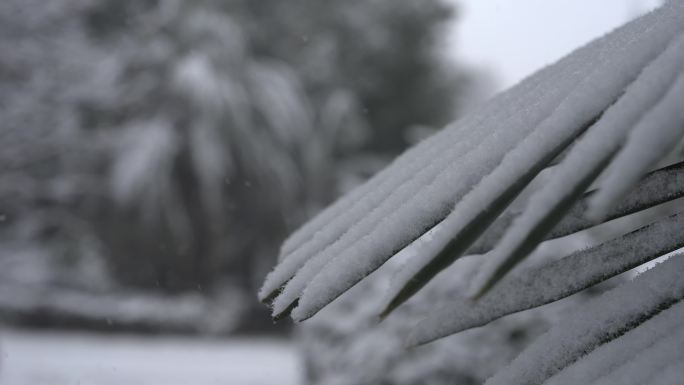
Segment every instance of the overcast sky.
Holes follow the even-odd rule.
[[[465,62],[468,66],[480,68],[494,77],[495,92],[509,87],[537,69],[558,59],[575,48],[611,30],[629,20],[657,6],[660,0],[449,0],[459,6],[459,17],[449,34],[449,45],[453,55],[461,62]]]

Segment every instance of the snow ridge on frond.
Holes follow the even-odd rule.
[[[568,314],[565,319],[558,322],[544,335],[539,338],[519,355],[512,363],[487,381],[485,385],[527,385],[540,384],[563,368],[573,363],[579,358],[604,343],[620,336],[684,298],[684,280],[680,279],[684,271],[684,254],[678,254],[639,276],[633,280],[610,291]]]
[[[684,246],[684,211],[643,227],[624,236],[544,264],[537,268],[532,268],[517,274],[513,273],[504,278],[488,295],[475,302],[462,298],[450,302],[418,323],[413,329],[407,340],[409,346],[423,344],[468,329],[484,325],[503,316],[553,302],[576,293],[606,279],[622,273]]]
[[[497,246],[480,276],[476,292],[481,293],[487,290],[510,269],[532,251],[548,230],[558,222],[571,206],[598,176],[619,148],[637,122],[643,121],[661,100],[684,67],[684,35],[679,35],[684,21],[681,17],[669,17],[645,35],[628,50],[624,51],[625,56],[616,56],[621,60],[627,60],[631,65],[632,74],[625,69],[614,77],[608,76],[602,79],[606,83],[600,87],[608,87],[608,83],[617,83],[618,79],[634,76],[636,80],[628,86],[617,102],[608,108],[598,122],[589,129],[585,136],[580,139],[554,173],[550,181],[529,200],[527,208]],[[680,36],[668,46],[668,42],[676,35]]]
[[[671,339],[673,331],[679,330],[684,331],[684,302],[679,302],[621,337],[599,347],[591,353],[547,380],[546,385],[591,384],[607,374],[627,364],[643,351],[662,341]],[[614,384],[624,384],[618,381]],[[650,383],[649,380],[642,383]]]

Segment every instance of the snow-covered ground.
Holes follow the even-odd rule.
[[[300,362],[295,348],[285,340],[253,339],[239,339],[221,340],[174,337],[151,337],[3,330],[0,334],[0,385],[204,385],[213,384],[236,385],[292,385],[301,383]]]

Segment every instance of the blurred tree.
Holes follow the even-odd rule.
[[[103,90],[97,64],[102,56],[98,48],[90,43],[79,21],[92,4],[91,0],[64,0],[47,4],[40,1],[7,0],[0,3],[0,124],[0,239],[3,245],[2,262],[14,254],[23,255],[20,259],[27,263],[30,256],[16,250],[43,248],[53,256],[50,265],[53,270],[50,278],[64,283],[60,276],[64,269],[81,269],[77,254],[88,255],[87,248],[92,251],[93,237],[79,213],[87,209],[101,192],[92,168],[99,158],[97,149],[87,143],[79,132],[79,106],[85,99],[97,99]],[[70,278],[70,284],[90,286],[101,284],[89,279],[88,273]],[[9,272],[13,271],[6,263],[1,270]]]
[[[128,2],[113,0],[57,0],[46,4],[33,0],[7,0],[0,4],[0,106],[3,145],[0,151],[0,237],[6,251],[12,242],[43,250],[51,270],[95,260],[102,254],[115,281],[127,287],[174,292],[220,292],[230,285],[249,296],[272,262],[282,236],[343,190],[364,179],[416,138],[415,132],[443,125],[458,112],[457,97],[470,88],[469,77],[457,68],[450,68],[438,51],[440,30],[453,12],[438,0],[402,5],[388,0],[343,1],[151,0]],[[96,267],[87,284],[89,290],[110,290],[110,283]],[[85,278],[80,267],[69,274],[56,274],[60,285],[73,285]]]
[[[439,49],[446,22],[453,18],[454,8],[438,0],[417,3],[397,4],[388,0],[349,1],[345,2],[333,0],[320,1],[302,0],[285,3],[271,0],[258,2],[243,1],[262,22],[249,24],[251,36],[255,36],[255,53],[278,57],[300,68],[308,89],[317,101],[329,97],[331,92],[340,89],[348,91],[361,108],[362,118],[370,128],[370,137],[363,146],[370,151],[396,154],[411,143],[410,130],[416,126],[440,127],[454,117],[458,109],[457,96],[468,91],[470,79],[465,72],[454,70]],[[274,27],[263,28],[266,24]]]
[[[358,163],[347,162],[363,152],[396,153],[408,143],[410,130],[416,126],[436,126],[444,123],[456,110],[454,99],[466,79],[449,73],[435,50],[439,25],[450,17],[449,8],[435,0],[421,5],[398,5],[389,1],[345,2],[300,0],[286,3],[274,1],[153,1],[130,3],[103,1],[90,14],[87,24],[100,45],[110,46],[119,63],[114,83],[116,93],[107,103],[90,105],[86,127],[108,131],[112,139],[112,192],[117,204],[101,217],[100,232],[120,280],[136,285],[177,291],[212,286],[228,277],[230,282],[250,287],[263,273],[281,236],[290,228],[337,193],[338,185],[350,168],[358,172]]]

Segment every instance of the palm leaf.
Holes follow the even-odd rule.
[[[418,344],[484,324],[511,313],[554,302],[684,246],[681,208],[667,216],[591,248],[512,273],[543,241],[575,233],[616,218],[624,217],[684,196],[684,163],[677,159],[665,168],[662,164],[684,136],[684,111],[679,107],[684,96],[684,2],[670,1],[660,8],[592,42],[498,96],[483,107],[406,152],[382,172],[323,212],[284,243],[278,265],[266,280],[258,297],[273,304],[274,317],[281,318],[291,313],[295,321],[310,318],[402,250],[411,257],[392,282],[381,315],[386,315],[409,299],[439,273],[463,255],[482,253],[483,266],[475,282],[475,302],[463,297],[452,301],[414,328],[409,343]],[[676,309],[667,310],[684,297],[684,286],[678,279],[684,271],[684,261],[680,254],[579,309],[536,342],[487,383],[538,384],[549,378],[559,384],[574,365],[604,354],[600,351],[642,340],[647,327]],[[653,342],[647,355],[622,358],[623,369],[603,367],[596,370],[611,379],[638,378],[630,368],[652,362],[672,349],[672,343]],[[683,368],[671,359],[662,361],[662,382]],[[530,192],[524,210],[513,209],[512,204],[526,190]]]
[[[294,276],[299,269],[315,255],[319,255],[327,261],[337,256],[339,250],[365,237],[369,231],[379,232],[388,221],[386,217],[391,216],[394,221],[410,221],[421,224],[404,236],[394,238],[389,253],[400,250],[448,215],[449,207],[483,177],[499,164],[506,151],[512,148],[555,107],[580,78],[581,72],[573,71],[575,63],[587,71],[596,61],[596,52],[607,44],[602,39],[578,51],[591,60],[579,61],[569,57],[527,79],[512,89],[500,95],[476,112],[407,151],[389,167],[350,195],[354,200],[344,197],[312,221],[317,226],[305,225],[285,245],[300,244],[296,249],[289,245],[285,250],[289,254],[281,257],[282,261],[267,277],[259,295],[262,300],[277,295],[277,291]],[[501,133],[496,130],[504,119],[508,124],[508,129]],[[469,169],[452,166],[464,162],[474,165]],[[427,195],[433,200],[428,208],[422,203]],[[563,82],[551,82],[557,76],[562,76]],[[489,151],[493,146],[502,151]],[[433,154],[446,154],[439,158]],[[544,91],[553,85],[549,92]]]
[[[490,294],[475,302],[464,298],[454,301],[449,301],[445,307],[417,324],[408,340],[410,345],[423,344],[445,336],[485,324],[506,315],[557,301],[675,250],[684,247],[684,211],[638,229],[621,237],[547,263],[519,274],[508,275]]]
[[[547,380],[547,385],[578,384],[591,384],[619,368],[628,367],[630,363],[634,363],[638,353],[655,346],[657,351],[658,344],[664,341],[673,341],[672,331],[681,329],[684,325],[684,303],[679,302],[674,305],[621,337],[596,349],[587,356],[561,371]],[[682,342],[682,336],[680,331],[674,341],[681,346]],[[640,367],[642,372],[648,372],[649,365],[645,365]],[[681,362],[681,356],[670,355],[669,359],[675,358]],[[624,382],[615,380],[614,384],[624,384]],[[651,381],[644,381],[640,383],[654,383]]]
[[[646,68],[627,89],[620,99],[604,113],[602,117],[576,145],[554,173],[550,181],[537,193],[532,197],[527,209],[515,224],[515,230],[509,231],[499,245],[492,260],[490,270],[485,273],[476,296],[478,297],[488,290],[497,282],[514,266],[533,251],[537,244],[544,240],[549,231],[559,222],[603,170],[627,135],[629,128],[665,94],[670,83],[684,65],[684,38],[680,38],[646,67]],[[426,282],[460,255],[452,250],[451,246],[458,237],[447,231],[444,236],[452,239],[447,246],[426,263],[420,258],[416,260],[424,264],[413,277],[406,279],[406,287],[398,293],[394,303],[399,303],[415,291],[411,286],[415,286],[417,282]],[[648,63],[649,54],[642,53],[641,63]],[[639,42],[649,45],[653,40],[645,38]],[[457,206],[451,216],[461,216]],[[608,135],[610,142],[603,139]]]
[[[663,167],[648,174],[604,216],[604,221],[608,221],[635,213],[666,202],[681,198],[684,194],[684,162],[677,162]],[[592,190],[584,194],[566,214],[557,225],[552,228],[545,240],[563,237],[595,226],[596,222],[588,218],[589,202],[596,195],[596,190]],[[485,235],[479,239],[477,243],[468,250],[468,254],[482,254],[491,250],[494,244],[497,243],[519,213],[508,209],[490,228]],[[550,173],[556,170],[550,168]],[[420,258],[421,254],[415,257]]]
[[[620,337],[680,301],[684,296],[684,281],[680,278],[684,271],[684,259],[681,254],[641,275],[634,280],[608,292],[567,316],[520,354],[512,363],[486,382],[487,385],[540,384],[550,377],[592,351],[602,344]]]

